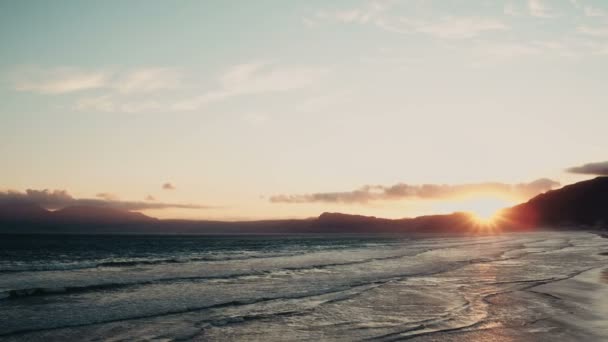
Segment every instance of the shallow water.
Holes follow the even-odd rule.
[[[607,337],[602,319],[584,325],[605,310],[605,304],[578,305],[605,290],[608,261],[608,240],[591,233],[571,232],[540,232],[473,237],[428,237],[284,236],[227,237],[184,236],[3,236],[0,242],[0,340],[194,340],[209,341],[250,340],[271,341],[302,340],[463,340],[602,340]]]

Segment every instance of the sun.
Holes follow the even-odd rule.
[[[469,212],[473,221],[480,226],[490,226],[496,224],[498,219],[500,218],[500,213],[502,210],[510,205],[510,203],[504,200],[496,198],[484,198],[468,201],[467,206]]]
[[[493,213],[489,214],[486,213],[482,214],[475,212],[470,212],[470,215],[473,221],[478,225],[490,225],[494,224],[498,216],[498,212]]]

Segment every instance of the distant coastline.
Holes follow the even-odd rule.
[[[304,219],[250,221],[235,222],[221,221],[162,220],[146,216],[141,213],[103,207],[84,206],[68,207],[55,211],[49,211],[34,203],[11,203],[0,205],[0,234],[202,234],[319,234],[440,233],[468,234],[493,233],[504,231],[520,231],[537,230],[542,227],[548,229],[569,229],[603,231],[608,228],[608,177],[598,177],[591,180],[583,181],[541,194],[524,203],[502,210],[495,222],[484,224],[475,221],[468,213],[460,212],[444,215],[419,216],[415,218],[389,219],[366,216],[335,213],[323,213],[318,218]]]

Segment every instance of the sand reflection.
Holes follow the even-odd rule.
[[[600,281],[604,283],[608,284],[608,268],[606,269],[604,269],[600,274]]]

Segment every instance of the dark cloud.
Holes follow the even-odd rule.
[[[137,201],[125,201],[108,199],[107,193],[103,193],[97,194],[99,198],[92,199],[84,198],[74,198],[66,190],[39,190],[29,189],[24,192],[14,191],[10,190],[6,191],[0,191],[0,204],[23,203],[30,203],[37,204],[48,209],[59,209],[69,206],[80,205],[109,207],[126,210],[136,210],[177,208],[186,209],[209,209],[214,207],[194,204],[185,204]]]
[[[604,176],[608,176],[608,161],[603,162],[589,163],[581,166],[573,167],[566,169],[566,171],[571,173],[591,175]]]
[[[173,183],[167,182],[162,185],[162,189],[167,190],[174,190],[177,188],[172,184]]]
[[[509,184],[493,182],[457,185],[441,185],[435,184],[411,185],[400,183],[391,186],[373,185],[366,185],[353,191],[287,195],[277,195],[269,197],[272,203],[311,203],[315,202],[361,204],[378,200],[396,200],[412,198],[425,199],[444,199],[455,198],[484,193],[502,193],[528,198],[551,189],[561,184],[550,179],[542,178],[529,183]]]

